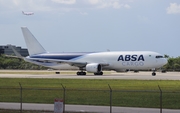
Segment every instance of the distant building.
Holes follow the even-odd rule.
[[[10,49],[12,48],[7,45],[3,46],[5,45],[0,45],[0,54],[11,55],[15,55],[12,49]],[[17,47],[13,45],[11,46],[15,48],[14,49],[18,52],[23,56],[25,56],[23,57],[29,56],[28,50],[24,48],[18,47],[20,46]]]

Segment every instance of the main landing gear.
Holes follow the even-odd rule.
[[[77,75],[86,75],[86,72],[82,71],[78,72],[77,71]],[[103,75],[103,72],[98,72],[100,73],[94,73],[94,75]]]
[[[80,71],[82,72],[77,72],[77,75],[86,75],[86,72]]]
[[[86,75],[86,71],[85,73],[84,70],[82,67],[78,69],[81,70],[76,73],[78,75]]]
[[[86,75],[86,72],[82,71],[80,71],[76,73],[78,74],[76,75]],[[99,73],[94,73],[94,75],[103,75],[103,72],[97,72]]]
[[[156,76],[156,72],[155,68],[153,69],[151,70],[153,70],[152,75],[152,76]]]
[[[81,70],[76,73],[78,75],[86,75],[86,72],[83,71],[86,71],[82,68],[78,69]],[[103,75],[103,72],[101,70],[100,72],[94,73],[94,75]]]
[[[102,70],[101,72],[95,73],[93,74],[96,75],[103,75],[103,74]]]

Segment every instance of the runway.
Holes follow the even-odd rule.
[[[89,74],[81,76],[78,76],[74,74],[75,72],[71,74],[55,74],[55,71],[54,74],[29,74],[31,73],[25,74],[16,74],[18,73],[12,74],[0,74],[0,78],[51,78],[68,79],[126,79],[143,80],[180,80],[180,72],[168,72],[166,73],[156,72],[156,76],[152,76],[151,73],[152,72],[140,72],[136,73],[132,72],[122,73],[117,73],[113,71],[107,73],[107,72],[103,75],[97,75]]]

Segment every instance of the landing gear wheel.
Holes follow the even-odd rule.
[[[103,72],[100,72],[100,75],[103,75]]]
[[[135,69],[134,73],[138,73],[140,71],[136,70]]]
[[[60,74],[60,72],[55,72],[56,74]]]
[[[86,72],[77,72],[77,75],[86,75]]]
[[[156,76],[156,73],[154,72],[153,71],[152,76]]]
[[[152,68],[152,76],[156,76],[156,69],[154,68]]]
[[[86,75],[86,72],[83,72],[83,75]]]
[[[94,75],[103,75],[103,72],[97,72],[99,73],[94,73]]]

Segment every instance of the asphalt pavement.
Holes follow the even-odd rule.
[[[95,113],[110,113],[110,106],[99,106],[83,105],[65,105],[65,111],[80,112],[84,112],[88,113],[86,112]],[[125,107],[112,107],[112,113],[160,113],[160,109],[156,108],[141,108]],[[54,111],[54,104],[45,104],[23,103],[22,105],[22,109],[25,110],[39,110],[50,111]],[[17,110],[19,109],[20,111],[20,103],[0,103],[0,109],[13,109]],[[180,110],[163,109],[162,112],[165,113],[180,113]]]

